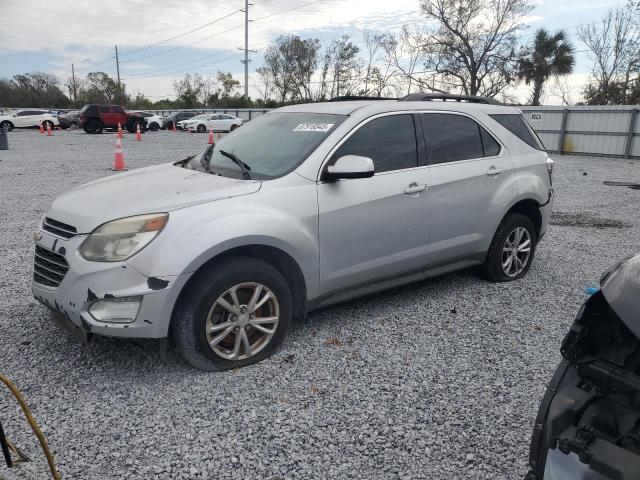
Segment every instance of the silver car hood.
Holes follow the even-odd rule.
[[[187,206],[257,192],[261,186],[261,182],[229,178],[204,173],[167,164],[164,164],[117,174],[84,184],[56,198],[47,214],[49,218],[74,226],[79,233],[89,233],[98,226],[110,220],[146,213],[166,212]]]
[[[640,254],[635,254],[609,269],[601,278],[601,290],[608,303],[618,316],[633,333],[636,337],[640,338]]]

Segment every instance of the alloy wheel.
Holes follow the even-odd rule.
[[[269,288],[262,284],[253,282],[247,282],[235,285],[224,292],[214,303],[209,312],[205,326],[207,341],[213,352],[220,357],[227,360],[243,360],[255,355],[269,344],[277,329],[279,318],[279,304],[275,295]]]
[[[508,235],[502,250],[502,255],[501,260],[503,273],[510,277],[515,277],[524,271],[530,259],[532,243],[529,231],[523,227],[517,227]]]

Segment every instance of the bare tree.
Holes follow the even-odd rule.
[[[358,91],[358,87],[363,82],[364,62],[359,56],[360,48],[352,42],[349,35],[344,35],[333,41],[325,54],[323,68],[327,68],[324,77],[324,82],[328,83],[331,77],[331,84],[330,97],[348,95]]]
[[[618,7],[608,10],[598,24],[583,25],[578,28],[578,37],[587,46],[592,63],[591,72],[593,81],[585,88],[585,96],[588,103],[597,104],[611,104],[626,103],[633,75],[638,73],[640,66],[640,31],[638,26],[636,13],[631,2],[627,7]]]
[[[517,55],[516,49],[518,32],[523,28],[522,19],[532,8],[528,0],[421,0],[422,10],[428,20],[437,22],[438,27],[435,32],[427,35],[425,46],[426,59],[425,66],[439,76],[444,84],[469,95],[481,95],[493,97],[511,83],[515,79]]]
[[[396,70],[400,72],[400,78],[408,84],[406,94],[411,93],[412,86],[417,85],[420,89],[426,82],[415,72],[418,66],[424,60],[426,40],[424,30],[420,27],[410,29],[405,25],[402,29],[399,35],[388,34],[381,38],[381,45],[385,53],[386,63],[394,66]]]
[[[575,103],[572,97],[572,90],[565,76],[559,76],[554,78],[554,82],[549,89],[549,94],[561,100],[562,105],[572,105]]]
[[[379,68],[377,72],[372,72],[372,69],[379,59],[379,54],[381,50],[384,34],[365,30],[362,35],[367,56],[366,59],[366,67],[365,82],[363,90],[363,94],[367,95],[369,92],[369,86],[371,82],[371,77],[372,73],[376,73],[376,80],[380,81],[381,73]]]

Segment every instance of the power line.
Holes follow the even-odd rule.
[[[136,49],[128,52],[121,53],[121,55],[129,55],[134,53],[152,48],[169,42],[182,37],[203,29],[209,26],[219,22],[225,19],[230,17],[235,14],[243,11],[242,9],[238,9],[226,15],[217,18],[212,21],[205,24],[182,33],[161,41],[142,47]],[[136,59],[131,59],[125,61],[129,62],[139,60],[140,58]],[[121,63],[126,63],[124,61]]]

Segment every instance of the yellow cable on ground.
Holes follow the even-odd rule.
[[[60,480],[61,478],[55,467],[53,456],[49,448],[45,437],[31,413],[21,393],[15,385],[7,378],[0,373],[0,381],[6,385],[18,402],[32,430],[37,437],[41,447],[46,457],[51,474],[54,480]]]

